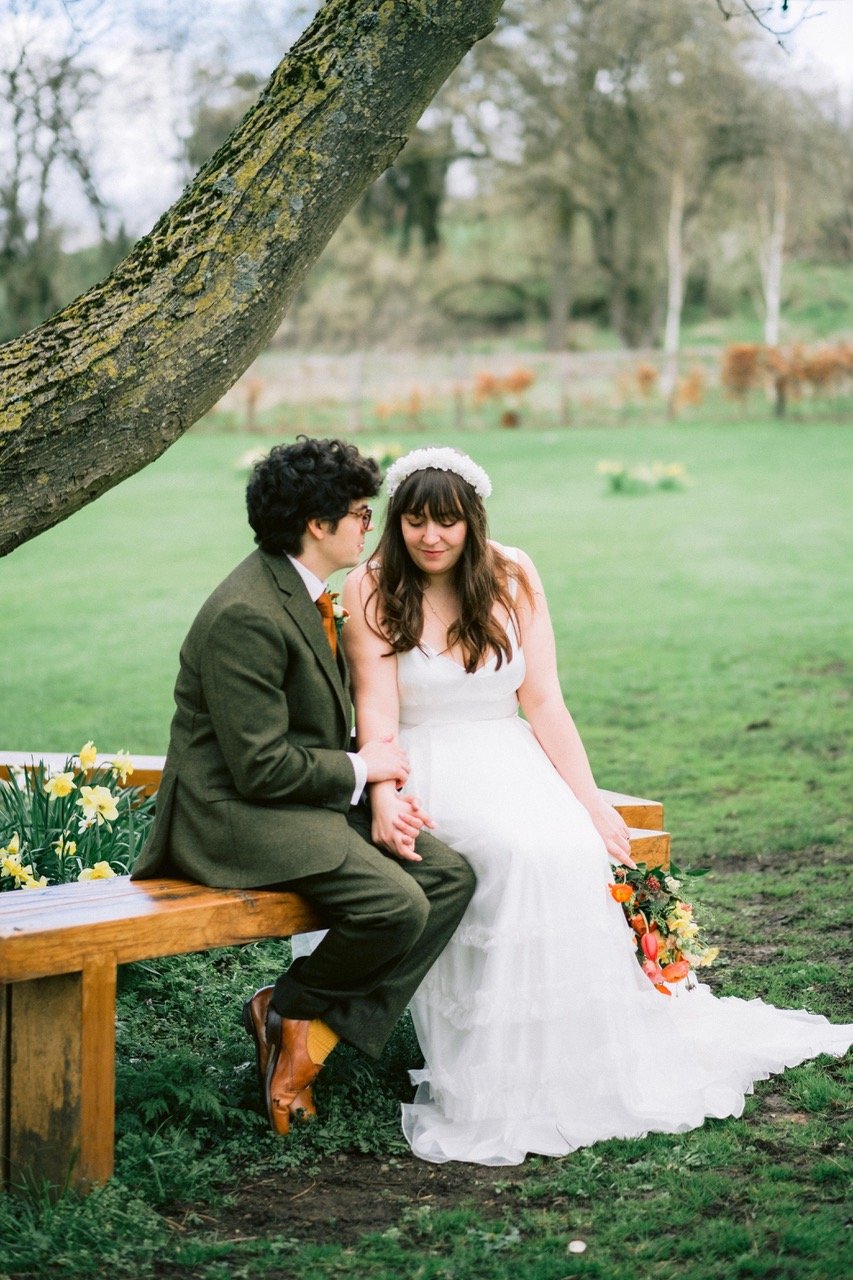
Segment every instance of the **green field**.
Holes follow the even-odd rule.
[[[710,978],[715,990],[852,1018],[849,900],[853,899],[850,772],[845,753],[850,704],[850,434],[834,423],[743,424],[479,433],[459,440],[492,474],[491,522],[496,538],[530,551],[547,585],[557,636],[563,687],[602,786],[663,799],[677,863],[711,868],[699,896],[724,955]],[[413,1050],[404,1027],[376,1072],[346,1055],[324,1086],[324,1120],[314,1133],[276,1144],[252,1109],[246,1045],[235,1020],[240,1000],[278,961],[274,945],[139,967],[125,976],[120,1028],[118,1182],[102,1196],[52,1209],[30,1196],[24,1210],[0,1198],[0,1275],[224,1276],[485,1277],[714,1280],[725,1276],[840,1280],[853,1270],[843,1204],[850,1173],[850,1068],[824,1058],[759,1086],[743,1120],[711,1123],[690,1135],[602,1145],[558,1161],[529,1161],[524,1171],[461,1170],[454,1203],[376,1204],[375,1233],[354,1246],[344,1230],[265,1223],[245,1239],[228,1218],[249,1176],[296,1196],[360,1151],[394,1172],[412,1166],[396,1132],[396,1103]],[[194,434],[134,479],[0,563],[2,748],[73,751],[90,737],[104,750],[165,751],[178,646],[201,600],[252,545],[244,519],[239,438]],[[693,481],[684,491],[619,497],[608,492],[595,464],[602,460],[681,462]],[[589,1244],[583,1255],[566,1253],[576,1237]]]

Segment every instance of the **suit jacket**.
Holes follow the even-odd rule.
[[[134,879],[179,873],[213,886],[247,887],[282,882],[335,868],[343,861],[350,833],[346,819],[354,787],[354,770],[345,753],[350,746],[351,708],[346,667],[342,655],[334,659],[319,614],[301,579],[287,559],[256,550],[222,582],[201,608],[182,647],[168,751],[153,825],[132,873]]]

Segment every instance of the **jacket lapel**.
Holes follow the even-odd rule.
[[[302,633],[331,685],[341,709],[346,725],[350,724],[347,669],[339,644],[337,662],[325,633],[319,611],[309,595],[302,579],[285,556],[274,556],[261,551],[260,555],[270,571],[281,593],[281,603]]]

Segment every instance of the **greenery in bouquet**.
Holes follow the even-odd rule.
[[[11,781],[0,780],[0,891],[37,888],[79,880],[104,879],[129,871],[153,817],[154,799],[145,796],[141,788],[125,785],[134,767],[129,755],[121,750],[105,765],[96,766],[97,749],[88,741],[77,756],[67,757],[62,771],[52,772],[43,761],[34,761],[31,767],[14,771]]]
[[[695,918],[692,905],[679,896],[684,878],[705,875],[703,870],[688,872],[672,866],[669,872],[640,863],[635,870],[622,865],[614,869],[615,883],[610,886],[611,895],[622,907],[627,921],[634,933],[638,960],[649,979],[662,994],[671,996],[670,984],[686,981],[687,986],[693,985],[692,969],[712,965],[720,950],[707,944],[702,927]]]

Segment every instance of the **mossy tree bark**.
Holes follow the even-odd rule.
[[[222,396],[273,334],[303,278],[356,198],[394,159],[439,86],[472,45],[492,29],[504,0],[329,0],[275,72],[254,107],[175,204],[108,278],[37,328],[0,348],[0,555],[49,528],[157,457]]]

